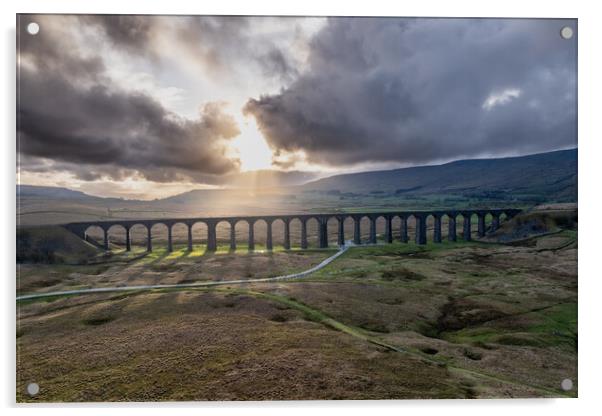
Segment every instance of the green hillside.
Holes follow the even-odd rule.
[[[44,263],[48,264],[65,263],[84,263],[103,253],[91,244],[84,241],[74,234],[59,226],[33,226],[23,227],[17,227],[16,237],[17,247],[16,253],[17,257],[17,263]]]
[[[577,149],[510,158],[463,160],[435,166],[425,166],[383,171],[366,172],[333,176],[307,184],[303,188],[305,192],[319,192],[349,194],[386,194],[406,197],[432,195],[455,195],[462,198],[511,201],[522,200],[536,203],[551,202],[575,202],[577,198]]]

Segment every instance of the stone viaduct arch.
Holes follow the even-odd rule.
[[[300,249],[308,249],[308,221],[317,221],[317,245],[322,248],[329,247],[328,224],[336,221],[337,245],[344,245],[348,238],[352,238],[355,244],[362,244],[362,219],[367,218],[369,222],[368,243],[377,244],[377,220],[384,219],[385,223],[384,239],[385,243],[392,243],[395,239],[395,231],[393,227],[393,220],[399,219],[398,241],[408,243],[408,222],[412,219],[415,223],[415,243],[422,245],[427,243],[427,221],[431,216],[433,220],[433,243],[442,243],[442,220],[446,217],[448,225],[447,236],[448,241],[457,241],[457,232],[458,220],[462,225],[461,239],[471,241],[473,232],[472,220],[476,217],[476,235],[480,237],[499,228],[502,216],[508,221],[522,210],[516,209],[471,209],[469,210],[447,210],[363,213],[312,214],[261,216],[195,218],[95,221],[64,224],[63,227],[85,240],[89,240],[87,231],[93,227],[102,230],[102,243],[95,243],[108,251],[110,247],[110,231],[113,227],[125,229],[125,250],[131,251],[131,228],[138,225],[147,229],[147,251],[153,251],[152,235],[154,226],[161,225],[167,227],[167,251],[173,251],[173,227],[177,224],[183,224],[187,230],[187,250],[193,250],[193,227],[197,224],[201,223],[207,226],[207,251],[217,251],[217,224],[229,224],[229,248],[234,251],[237,247],[236,236],[236,227],[239,222],[246,222],[248,226],[248,247],[251,251],[255,249],[255,224],[262,220],[266,225],[266,250],[273,250],[272,224],[277,221],[282,222],[284,228],[283,235],[283,245],[286,250],[291,249],[291,222],[299,221],[301,226]],[[353,235],[345,235],[345,221],[353,220]],[[489,227],[486,218],[490,218]]]

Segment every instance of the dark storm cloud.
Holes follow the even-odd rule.
[[[158,28],[161,17],[157,16],[121,15],[85,15],[78,17],[81,23],[89,25],[94,25],[102,29],[105,34],[114,46],[119,48],[123,48],[131,52],[144,54],[153,52],[150,46]]]
[[[31,72],[31,67],[23,64],[23,60],[35,66],[36,72],[48,76],[52,74],[56,77],[68,78],[74,81],[85,80],[100,81],[103,77],[105,66],[101,57],[95,56],[82,56],[76,53],[77,47],[73,38],[66,36],[57,36],[54,29],[58,26],[65,26],[77,24],[77,18],[73,16],[62,16],[55,20],[49,16],[29,16],[21,18],[21,24],[17,35],[18,39],[19,69],[18,75],[21,79],[20,87],[23,87],[23,75],[28,76]],[[27,33],[26,26],[29,21],[36,21],[43,27],[39,35],[32,36]]]
[[[161,45],[155,40],[169,31],[173,31],[177,45],[187,51],[193,59],[200,61],[212,70],[222,69],[227,62],[225,55],[236,44],[236,51],[240,51],[241,46],[246,42],[244,31],[248,26],[246,17],[184,16],[173,17],[161,16],[129,15],[86,15],[80,17],[80,21],[84,24],[99,28],[114,47],[124,50],[132,55],[156,58],[161,58]]]
[[[179,16],[175,17],[163,16],[129,15],[87,15],[81,16],[80,21],[84,24],[91,25],[100,29],[114,47],[124,50],[129,54],[160,59],[163,52],[164,45],[157,40],[168,33],[174,35],[175,46],[186,51],[186,56],[182,59],[192,59],[200,62],[210,70],[216,73],[227,68],[233,58],[239,58],[241,54],[249,49],[248,31],[250,27],[247,17],[229,16]]]
[[[114,166],[82,164],[58,161],[53,159],[47,159],[40,157],[21,154],[19,160],[19,165],[24,168],[30,173],[44,174],[51,173],[67,173],[78,179],[86,181],[92,181],[105,178],[109,178],[115,180],[122,180],[132,176],[132,170],[119,168]]]
[[[71,170],[76,176],[86,180],[92,180],[104,176],[120,179],[133,171],[151,180],[168,181],[174,178],[197,178],[228,173],[239,170],[239,160],[228,157],[225,142],[240,133],[233,118],[224,112],[222,103],[207,103],[201,110],[198,118],[193,120],[180,117],[170,112],[154,99],[142,92],[125,90],[114,85],[104,75],[104,65],[102,59],[82,57],[68,39],[54,37],[51,29],[37,36],[28,36],[23,29],[19,36],[20,48],[18,125],[20,153],[33,162],[38,158],[55,162],[50,164],[32,164],[32,169],[43,169],[45,165],[49,171]],[[36,20],[49,29],[55,21],[40,15]]]
[[[576,145],[576,95],[575,40],[565,41],[559,35],[560,28],[575,21],[542,20],[348,18],[333,18],[313,39],[310,46],[309,69],[279,93],[249,100],[244,111],[254,116],[274,152],[304,150],[309,161],[334,165],[344,165],[365,162],[387,162],[418,163],[476,155],[542,151]]]
[[[233,74],[239,66],[257,65],[265,77],[270,77],[286,83],[291,81],[298,73],[294,63],[288,52],[275,45],[279,39],[263,36],[254,32],[254,28],[275,19],[270,17],[226,16],[180,16],[176,17],[160,16],[110,15],[89,15],[81,17],[81,22],[100,28],[110,41],[114,47],[122,49],[131,54],[152,58],[157,61],[161,59],[163,45],[157,39],[167,33],[172,33],[177,46],[187,55],[182,59],[188,59],[201,65],[206,72],[213,77],[222,77]],[[291,28],[296,28],[294,19],[290,18]]]
[[[273,46],[266,54],[262,55],[259,61],[265,76],[279,78],[283,83],[287,84],[294,80],[299,75],[298,71],[290,60],[282,50]]]

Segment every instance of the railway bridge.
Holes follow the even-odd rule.
[[[301,224],[301,249],[308,249],[308,232],[307,223],[314,218],[318,224],[318,240],[320,248],[328,248],[328,221],[334,218],[338,221],[337,245],[345,245],[345,236],[344,221],[350,217],[353,221],[353,240],[355,244],[361,244],[361,221],[366,217],[369,221],[369,243],[373,244],[377,241],[376,223],[379,218],[383,218],[386,224],[384,238],[386,243],[392,243],[396,234],[398,241],[408,243],[408,221],[415,221],[415,244],[427,244],[427,220],[432,217],[434,225],[433,242],[438,243],[442,242],[442,219],[447,217],[448,227],[447,240],[457,241],[456,229],[458,219],[462,220],[462,229],[461,238],[466,241],[470,240],[473,226],[472,219],[476,216],[477,235],[481,237],[488,231],[494,231],[499,227],[502,215],[507,220],[519,213],[520,209],[508,208],[510,209],[484,209],[417,211],[315,214],[274,215],[191,218],[151,219],[142,219],[76,222],[62,225],[66,229],[86,240],[89,227],[98,227],[102,229],[104,236],[102,243],[105,250],[109,251],[109,230],[116,225],[125,229],[125,244],[127,252],[131,250],[131,228],[139,224],[147,229],[146,251],[153,251],[152,236],[152,227],[158,223],[167,226],[167,251],[173,251],[172,228],[178,224],[184,224],[187,228],[187,249],[193,250],[193,226],[198,223],[204,223],[207,228],[207,251],[217,250],[217,224],[224,222],[230,224],[230,249],[236,250],[236,225],[245,221],[248,225],[248,248],[253,251],[255,247],[254,225],[259,221],[266,221],[266,248],[271,251],[273,247],[272,234],[272,224],[277,221],[282,221],[284,225],[284,249],[291,249],[290,223],[295,220],[299,220]],[[394,232],[392,224],[395,218],[400,218],[401,223],[398,234]],[[491,223],[486,224],[486,219],[489,214]]]

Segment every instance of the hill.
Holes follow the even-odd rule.
[[[277,187],[266,186],[273,183],[268,175],[256,174],[258,188],[216,189],[198,189],[161,199],[149,201],[97,197],[65,188],[21,185],[17,190],[19,201],[18,224],[25,225],[58,224],[76,221],[139,218],[244,215],[326,211],[361,211],[387,209],[409,209],[471,208],[500,206],[525,208],[547,203],[577,202],[577,148],[522,157],[464,160],[438,165],[337,175],[296,186],[288,185]],[[296,172],[292,178],[308,177]]]
[[[516,242],[522,242],[527,239],[535,243],[534,237],[549,233],[557,233],[564,229],[564,236],[572,236],[571,241],[576,238],[578,218],[578,213],[577,204],[565,203],[567,204],[555,204],[541,205],[525,211],[514,217],[509,221],[504,222],[497,231],[488,234],[485,239],[486,241],[507,243]]]
[[[46,198],[69,199],[92,199],[97,198],[76,190],[60,187],[42,186],[24,185],[17,185],[17,195],[21,197],[37,197]]]
[[[382,171],[365,172],[332,176],[306,184],[302,188],[305,192],[354,193],[372,194],[381,193],[394,194],[400,196],[457,195],[465,198],[511,200],[531,200],[538,203],[549,202],[575,202],[577,198],[577,149],[572,149],[526,156],[505,158],[462,160],[434,166],[424,166]]]
[[[84,263],[99,255],[102,252],[89,243],[82,240],[74,234],[59,226],[30,226],[28,227],[18,227],[16,235],[17,248],[16,252],[17,258],[17,263],[45,263],[49,264],[60,263]]]

